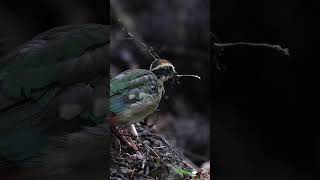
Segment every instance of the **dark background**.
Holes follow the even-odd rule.
[[[13,48],[22,43],[29,40],[38,34],[54,27],[71,24],[91,23],[110,24],[109,19],[109,2],[104,0],[33,0],[29,1],[11,0],[0,0],[0,56],[9,51]]]
[[[319,136],[316,116],[312,117],[314,94],[313,84],[316,82],[311,62],[315,60],[314,56],[317,52],[316,32],[315,28],[316,12],[315,5],[302,1],[256,1],[216,0],[212,2],[211,15],[211,26],[213,32],[219,37],[222,42],[235,42],[239,41],[256,42],[264,42],[272,44],[279,44],[290,49],[291,56],[287,57],[269,49],[255,48],[235,48],[225,49],[223,56],[218,59],[227,65],[227,72],[214,71],[214,85],[213,142],[214,152],[212,170],[217,180],[241,179],[250,180],[282,180],[286,179],[291,180],[319,178],[319,173],[316,173],[319,167]]]

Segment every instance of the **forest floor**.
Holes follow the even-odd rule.
[[[111,146],[111,157],[113,161],[110,171],[111,175],[110,180],[127,179],[173,179],[177,180],[182,179],[196,179],[203,180],[210,179],[209,173],[202,169],[196,169],[189,164],[184,156],[168,143],[165,139],[158,135],[153,133],[149,128],[138,125],[136,128],[139,136],[135,138],[132,134],[127,134],[138,147],[138,151],[135,150],[122,140],[114,136]]]

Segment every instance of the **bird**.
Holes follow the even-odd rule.
[[[63,154],[67,149],[47,150],[57,146],[78,147],[80,146],[68,146],[76,143],[81,136],[85,140],[87,136],[95,137],[95,133],[87,133],[86,128],[101,125],[107,126],[105,119],[109,111],[108,104],[109,74],[110,52],[110,25],[106,25],[89,23],[59,26],[48,30],[35,36],[35,37],[9,52],[4,56],[0,58],[0,178],[5,179],[3,174],[10,171],[1,169],[24,169],[31,166],[45,167],[46,159],[50,159],[54,154]],[[81,143],[82,147],[91,143]],[[108,138],[103,142],[107,144]],[[96,131],[101,131],[101,128]]]
[[[199,76],[193,75],[180,75],[176,72],[175,67],[169,60],[163,59],[155,59],[151,64],[149,70],[143,69],[129,69],[119,74],[110,80],[110,114],[109,121],[112,127],[121,126],[122,127],[130,125],[134,133],[135,131],[134,124],[142,121],[157,110],[162,97],[165,93],[164,83],[171,79],[176,79],[183,76],[189,76],[199,78]],[[131,139],[121,136],[124,141],[136,151],[138,148],[134,144]]]
[[[110,81],[110,111],[112,115],[111,122],[113,124],[124,125],[133,124],[141,121],[154,112],[157,108],[161,99],[161,98],[165,91],[164,88],[164,82],[172,78],[177,74],[173,65],[168,60],[162,59],[161,60],[157,60],[152,63],[149,70],[143,69],[131,69],[123,72],[119,74]]]

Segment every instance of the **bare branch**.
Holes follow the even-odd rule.
[[[289,49],[287,48],[283,48],[279,45],[273,45],[265,43],[257,43],[241,42],[238,42],[234,43],[214,43],[214,46],[220,48],[224,48],[238,46],[242,46],[259,47],[270,48],[280,52],[285,55],[289,56]]]

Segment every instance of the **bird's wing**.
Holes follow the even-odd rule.
[[[156,80],[157,78],[152,72],[144,69],[130,69],[119,74],[110,81],[110,97],[111,97],[117,94],[120,94],[127,90],[145,83],[152,80]]]
[[[118,75],[110,81],[110,111],[114,113],[118,113],[124,111],[128,105],[141,101],[147,96],[144,95],[155,93],[158,91],[157,78],[153,73],[147,70],[141,69],[135,69],[131,70],[128,70]]]
[[[81,115],[91,108],[95,114],[102,115],[102,111],[95,107],[101,106],[101,99],[107,104],[106,95],[103,87],[99,84],[93,84],[109,75],[109,26],[90,24],[85,25],[65,26],[52,29],[37,36],[0,59],[0,166],[3,157],[11,161],[20,162],[24,162],[38,153],[40,149],[46,146],[49,137],[61,135],[70,132],[78,131],[82,127],[92,125],[92,123],[88,122],[88,117],[91,118],[91,114]],[[101,84],[105,87],[105,81]],[[92,100],[94,97],[96,101]]]
[[[35,91],[44,89],[53,84],[67,84],[90,79],[103,71],[108,71],[108,63],[106,57],[95,58],[95,56],[107,56],[109,49],[109,26],[98,25],[94,24],[85,24],[87,25],[65,26],[52,29],[37,36],[30,41],[17,48],[6,56],[0,59],[0,80],[1,90],[5,96],[16,98],[23,96],[31,97]]]

